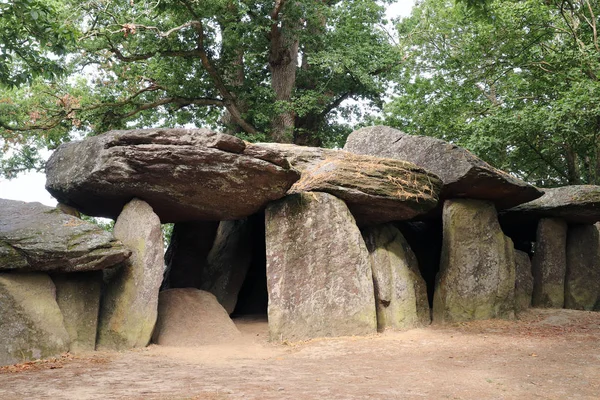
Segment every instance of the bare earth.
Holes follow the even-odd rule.
[[[145,349],[120,353],[95,353],[0,368],[0,399],[323,399],[600,399],[600,314],[567,310],[530,310],[515,321],[482,321],[443,327],[436,326],[402,332],[393,332],[367,337],[324,339],[292,344],[268,344],[266,322],[248,318],[236,321],[245,338],[243,343],[195,348],[151,346]]]

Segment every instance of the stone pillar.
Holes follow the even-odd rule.
[[[271,340],[289,340],[294,341],[329,336],[363,335],[376,332],[377,324],[371,266],[366,246],[353,217],[343,201],[329,194],[313,192],[288,196],[268,206],[265,214],[266,226],[267,279],[269,299],[268,314]]]
[[[514,318],[515,259],[513,243],[501,230],[493,203],[486,201],[466,199],[454,199],[445,201],[443,212],[443,240],[441,261],[434,294],[433,315],[433,322],[453,322],[494,318]]]
[[[132,256],[119,267],[105,274],[106,288],[102,301],[99,323],[97,348],[119,350],[145,346],[149,343],[157,317],[158,293],[162,280],[164,267],[163,260],[163,251],[164,247],[160,220],[147,203],[138,199],[134,199],[124,207],[115,224],[113,235],[132,251]]]
[[[7,365],[59,355],[69,350],[69,337],[63,322],[63,317],[55,299],[56,293],[55,286],[48,274],[44,273],[11,273],[0,273],[0,365]]]
[[[594,225],[574,225],[569,227],[567,242],[567,263],[565,283],[565,308],[592,311],[600,311],[600,241],[599,224]]]
[[[102,283],[103,271],[89,271],[60,274],[53,274],[52,278],[56,287],[56,300],[64,318],[64,322],[71,341],[69,350],[73,353],[95,350]]]
[[[534,283],[532,299],[532,306],[546,308],[563,308],[564,304],[565,279],[566,269],[566,252],[567,224],[564,220],[556,218],[544,218],[539,221],[537,229],[535,249],[532,261],[532,271],[534,279]]]
[[[515,250],[516,269],[515,290],[515,312],[523,311],[527,309],[531,306],[533,287],[533,279],[530,256],[527,253],[519,250]]]
[[[383,331],[387,329],[406,329],[428,325],[430,321],[430,312],[425,281],[420,274],[417,259],[401,232],[391,224],[367,228],[363,233],[371,261],[377,314],[378,331]]]

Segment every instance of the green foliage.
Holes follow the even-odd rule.
[[[17,158],[7,161],[23,143],[34,149],[46,147],[51,149],[66,141],[86,135],[100,134],[108,130],[152,126],[196,126],[217,129],[240,136],[247,140],[282,140],[273,127],[282,114],[292,117],[291,136],[296,143],[339,145],[352,126],[339,120],[362,119],[362,109],[343,103],[347,99],[362,100],[374,107],[381,107],[388,84],[401,63],[397,48],[384,28],[384,5],[391,0],[352,0],[317,2],[310,0],[281,1],[213,0],[138,0],[134,2],[111,0],[54,0],[48,3],[37,0],[17,0],[32,19],[35,4],[47,4],[51,11],[77,21],[76,41],[72,47],[51,48],[52,55],[69,54],[58,63],[68,75],[31,75],[24,80],[30,83],[25,87],[0,89],[0,138],[4,157],[3,174],[9,175],[27,167]],[[50,42],[35,34],[40,30],[21,34],[41,43],[32,47],[36,54],[42,54],[37,47]],[[274,81],[276,71],[291,78],[281,84]],[[49,31],[62,37],[64,32],[52,27]],[[0,45],[6,40],[0,35]]]
[[[493,164],[541,186],[584,183],[600,183],[600,49],[595,31],[600,6],[597,2],[579,1],[497,0],[487,2],[486,16],[472,12],[468,5],[441,0],[426,0],[418,4],[410,18],[402,21],[398,27],[406,60],[396,86],[396,97],[386,110],[385,121],[410,133],[436,136],[465,146]]]

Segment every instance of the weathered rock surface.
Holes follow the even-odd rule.
[[[0,199],[0,270],[43,271],[62,271],[66,272],[104,269],[115,265],[128,258],[131,252],[110,234],[96,225],[65,214],[59,210],[42,204]]]
[[[550,308],[563,308],[564,304],[565,279],[566,271],[566,253],[567,225],[564,220],[556,218],[544,218],[539,221],[537,229],[537,239],[534,254],[532,258],[532,271],[534,279],[534,284],[532,298],[532,305],[535,307]]]
[[[273,150],[252,146],[235,137],[202,129],[149,129],[145,130],[113,131],[81,141],[64,144],[55,151],[47,164],[46,171],[47,179],[46,188],[58,200],[88,215],[116,218],[125,204],[134,197],[142,199],[150,204],[163,223],[196,220],[226,220],[243,218],[256,212],[271,201],[281,198],[299,177],[298,172],[290,168],[286,159]]]
[[[501,230],[494,205],[490,202],[478,200],[457,199],[445,201],[443,212],[443,242],[440,269],[434,294],[433,322],[454,322],[494,318],[514,318],[515,260],[513,243]]]
[[[64,324],[70,339],[69,352],[74,353],[95,350],[102,283],[102,271],[89,271],[64,274],[53,274],[52,279],[56,287],[56,300],[64,319]]]
[[[0,365],[8,365],[36,359],[58,355],[69,350],[69,337],[63,323],[63,317],[55,299],[55,287],[49,276],[44,273],[24,273],[10,272],[0,274]]]
[[[158,317],[152,339],[153,343],[166,346],[191,347],[214,344],[230,343],[240,339],[241,334],[225,310],[211,293],[192,288],[177,288],[163,291],[159,294],[158,311]]]
[[[588,185],[574,185],[548,189],[543,189],[545,193],[540,198],[510,209],[502,213],[501,217],[504,221],[516,223],[521,223],[525,220],[538,220],[542,218],[561,218],[569,223],[592,224],[600,220],[600,186]]]
[[[515,250],[516,273],[515,284],[515,311],[519,312],[527,309],[531,306],[533,289],[533,277],[530,257],[526,252]]]
[[[367,249],[353,218],[343,201],[329,194],[312,192],[292,195],[269,205],[266,210],[267,281],[269,296],[268,312],[270,335],[273,340],[299,340],[327,336],[363,335],[376,332],[377,325],[371,266]]]
[[[377,313],[378,331],[383,331],[387,329],[406,329],[428,325],[430,321],[430,312],[425,281],[420,274],[417,259],[400,231],[391,224],[368,228],[362,232],[370,255]]]
[[[104,273],[107,284],[101,307],[97,343],[97,348],[118,350],[146,346],[150,341],[157,313],[158,294],[163,275],[163,241],[160,220],[147,203],[135,198],[125,206],[114,227],[114,235],[133,251],[132,257],[110,274]]]
[[[162,285],[163,289],[172,288],[184,288],[188,287],[199,288],[202,282],[202,271],[206,268],[207,258],[215,239],[219,225],[219,221],[199,221],[195,222],[183,222],[175,224],[173,230],[170,243],[165,255],[165,261],[167,268],[165,279]]]
[[[408,162],[355,154],[345,151],[271,143],[260,145],[279,151],[289,159],[293,167],[301,171],[301,178],[292,187],[289,193],[316,192],[326,192],[344,200],[360,225],[375,224],[410,219],[427,212],[437,206],[439,193],[443,185],[438,177]]]
[[[252,241],[253,229],[249,219],[233,221],[222,221],[219,226],[213,246],[208,255],[205,267],[202,271],[200,288],[213,294],[229,314],[233,313],[238,300],[238,295],[246,277],[252,258]]]
[[[567,239],[567,263],[565,283],[565,308],[592,311],[600,311],[600,235],[599,231],[600,227],[597,223],[596,225],[573,225],[569,227]]]
[[[360,154],[405,160],[415,164],[440,177],[444,184],[440,198],[444,199],[453,198],[469,198],[493,201],[497,209],[509,208],[532,200],[541,196],[542,192],[536,188],[506,173],[491,166],[463,148],[432,137],[407,135],[402,132],[392,128],[383,126],[373,126],[360,129],[349,135],[344,150]]]

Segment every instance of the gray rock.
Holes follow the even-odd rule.
[[[0,274],[0,365],[7,365],[59,355],[69,350],[69,336],[63,323],[63,317],[55,299],[55,287],[49,276],[44,273],[24,273],[10,272]]]
[[[400,231],[392,225],[388,224],[380,226],[367,228],[363,234],[370,255],[377,313],[378,331],[383,331],[387,329],[406,329],[428,325],[430,321],[430,310],[428,301],[426,284],[419,271],[417,259]]]
[[[241,334],[225,310],[211,293],[192,288],[177,288],[164,291],[159,294],[158,317],[152,340],[156,344],[168,346],[187,347],[195,347],[205,345],[228,343],[235,342],[241,338]]]
[[[238,295],[246,277],[252,258],[252,239],[253,229],[249,219],[233,221],[222,221],[219,226],[213,246],[208,255],[205,267],[202,272],[200,288],[213,294],[229,314],[233,313],[238,300]]]
[[[294,341],[327,336],[364,335],[376,332],[377,324],[371,266],[367,249],[353,218],[343,201],[329,194],[312,192],[292,195],[269,205],[266,210],[267,281],[269,297],[268,315],[271,340],[287,340]]]
[[[60,274],[53,274],[52,279],[56,287],[56,301],[64,318],[64,324],[70,338],[69,352],[75,353],[95,350],[102,283],[102,271],[89,271],[76,273]]]
[[[531,263],[529,255],[523,251],[515,250],[516,271],[515,286],[515,311],[519,312],[527,309],[531,306],[533,289],[533,279]]]
[[[537,231],[537,239],[534,254],[532,258],[532,271],[534,279],[534,283],[532,299],[532,305],[535,307],[550,308],[563,308],[564,304],[564,298],[566,267],[566,251],[567,225],[565,221],[561,219],[544,218],[539,221]]]
[[[593,225],[573,225],[569,227],[567,238],[567,264],[565,282],[565,308],[592,311],[600,311],[600,241],[599,224]]]
[[[133,197],[142,199],[150,204],[163,223],[196,220],[219,220],[240,219],[255,213],[269,202],[282,197],[299,177],[298,172],[290,168],[289,163],[276,151],[248,145],[238,138],[201,129],[149,129],[147,130],[111,131],[99,136],[61,145],[53,154],[46,166],[46,189],[61,202],[89,215],[116,218],[125,204]]]
[[[119,350],[145,346],[149,343],[157,316],[158,294],[163,274],[163,241],[160,220],[147,203],[134,199],[124,207],[114,226],[114,235],[134,251],[131,258],[109,276],[104,277],[108,281],[102,302],[99,321],[97,348]]]
[[[219,226],[219,221],[196,221],[194,222],[183,222],[175,224],[173,230],[170,243],[165,255],[165,262],[167,266],[167,270],[165,280],[163,283],[163,289],[172,288],[184,288],[188,287],[199,288],[202,282],[202,274],[206,266],[208,255],[213,245]]]
[[[0,270],[43,271],[55,271],[70,272],[102,269],[114,266],[128,258],[131,252],[110,233],[93,224],[63,213],[59,210],[42,204],[0,199]]]
[[[503,212],[501,216],[503,222],[510,223],[521,224],[525,221],[532,220],[538,220],[542,218],[561,218],[569,223],[588,224],[592,224],[600,220],[600,186],[588,185],[575,185],[542,190],[546,193],[540,198],[510,209]]]
[[[493,201],[497,209],[509,208],[532,200],[541,196],[542,192],[536,188],[506,173],[491,166],[463,148],[432,137],[407,135],[395,129],[383,126],[373,126],[360,129],[350,134],[344,147],[345,150],[360,154],[405,160],[425,169],[440,177],[444,184],[440,199],[457,198],[469,198]]]
[[[289,193],[316,192],[324,192],[329,193],[345,201],[360,226],[410,219],[428,212],[437,206],[439,193],[442,184],[438,177],[408,162],[355,154],[345,151],[272,143],[260,145],[278,151],[288,157],[292,166],[302,172],[301,179],[292,186]]]
[[[463,199],[445,201],[443,212],[443,240],[441,262],[434,294],[433,311],[433,322],[455,322],[495,318],[514,318],[515,264],[514,246],[510,238],[506,237],[501,230],[494,205],[487,201]]]

